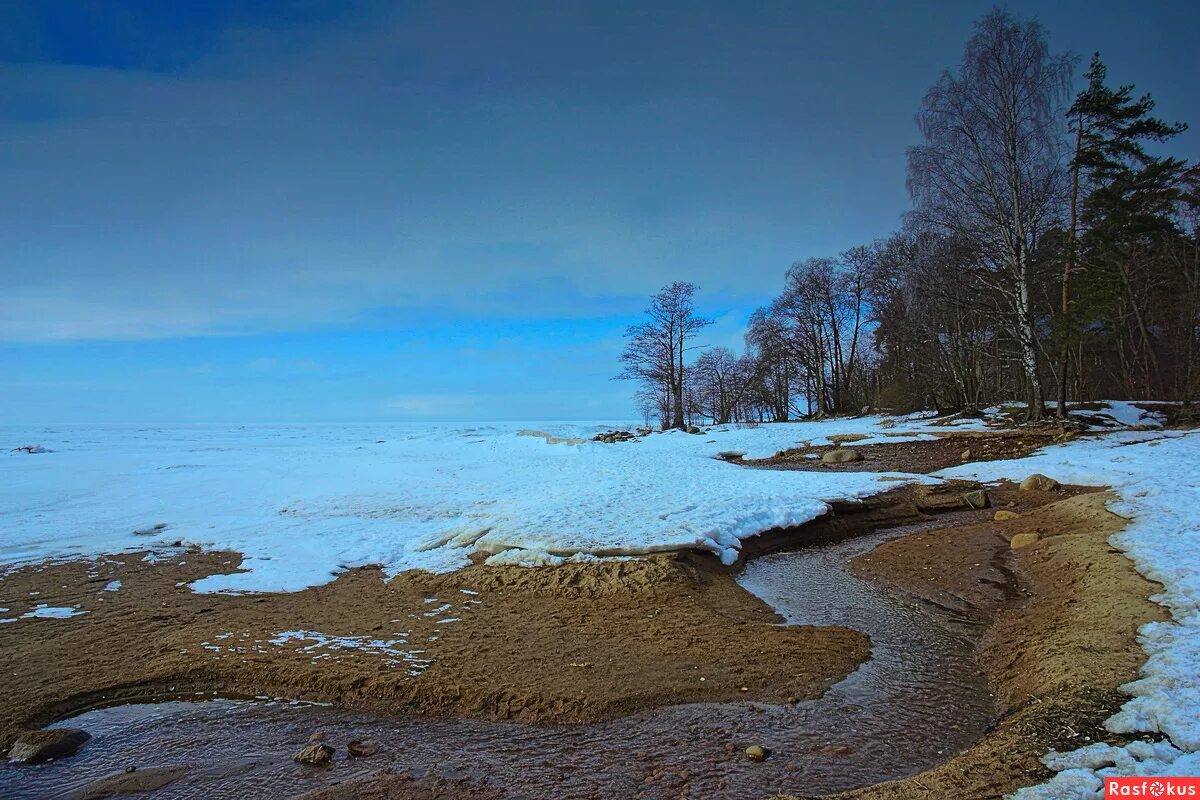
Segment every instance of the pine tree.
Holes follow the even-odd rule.
[[[1066,416],[1067,377],[1070,348],[1081,335],[1080,315],[1072,313],[1071,280],[1079,268],[1079,244],[1087,245],[1091,272],[1086,277],[1087,306],[1106,317],[1128,316],[1134,333],[1142,342],[1134,349],[1152,362],[1154,358],[1149,327],[1136,298],[1130,297],[1130,259],[1139,242],[1171,228],[1171,216],[1187,164],[1178,158],[1153,156],[1144,150],[1146,141],[1164,142],[1187,128],[1181,123],[1168,124],[1150,115],[1155,105],[1149,93],[1133,100],[1133,85],[1111,89],[1105,85],[1107,69],[1096,53],[1086,74],[1088,86],[1078,94],[1068,113],[1076,148],[1071,164],[1072,186],[1062,282],[1059,381],[1059,417]],[[1129,382],[1129,364],[1121,368]],[[1078,233],[1081,222],[1086,232]]]

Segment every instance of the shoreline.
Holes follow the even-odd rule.
[[[818,697],[869,657],[865,635],[837,627],[776,626],[777,614],[732,580],[749,558],[890,526],[962,508],[961,493],[975,484],[905,485],[857,503],[835,504],[830,513],[800,528],[766,532],[749,540],[738,563],[726,568],[704,552],[661,554],[631,560],[545,567],[471,567],[441,576],[412,570],[387,581],[376,568],[357,568],[304,592],[262,595],[196,595],[184,583],[202,574],[236,568],[237,554],[189,551],[154,564],[133,555],[17,568],[0,582],[5,607],[24,591],[43,592],[24,600],[53,603],[84,599],[85,615],[65,620],[27,620],[0,627],[0,654],[21,690],[0,699],[0,742],[6,747],[16,733],[100,705],[156,699],[194,699],[193,692],[297,698],[387,714],[472,717],[549,725],[593,722],[682,703],[743,701],[780,702]],[[1124,700],[1115,687],[1134,677],[1145,656],[1136,642],[1137,623],[1165,617],[1162,608],[1135,594],[1149,585],[1106,540],[1122,523],[1102,508],[1103,496],[1075,488],[1044,494],[994,488],[1002,504],[1014,503],[1025,524],[1086,508],[1086,524],[1070,537],[1055,534],[1024,550],[1010,551],[990,510],[951,513],[948,526],[890,541],[853,565],[856,573],[945,608],[947,591],[962,600],[964,587],[992,587],[962,608],[986,627],[979,653],[997,691],[1000,719],[982,740],[943,764],[912,777],[835,796],[847,799],[991,795],[1050,777],[1040,758],[1048,749],[1084,743],[1056,738],[1045,726],[1063,718],[1100,740],[1102,723]],[[1070,680],[1085,680],[1087,690],[1070,693],[1054,675],[1038,674],[1027,687],[1017,678],[1030,671],[1028,650],[1054,649],[1036,630],[1055,630],[1054,603],[1106,606],[1115,596],[1127,611],[1108,655],[1074,669],[1079,653],[1058,659]],[[285,620],[306,619],[321,635],[388,642],[387,621],[406,620],[406,647],[421,633],[438,637],[424,644],[430,665],[406,683],[388,679],[384,653],[346,651],[317,665],[311,654],[249,651],[285,631]],[[912,555],[948,557],[992,549],[992,561],[1013,561],[1012,579],[1032,596],[1017,606],[970,570],[954,571],[945,585],[913,583],[924,571]],[[1054,582],[1066,561],[1086,558],[1121,576],[1104,596],[1089,584],[1067,590]],[[463,613],[459,621],[440,624],[424,612],[429,598],[458,600],[443,613]],[[95,664],[99,639],[118,656],[109,666]],[[106,598],[100,588],[109,580],[122,580],[121,588]],[[1087,619],[1069,647],[1086,647]],[[498,654],[481,663],[480,653]]]

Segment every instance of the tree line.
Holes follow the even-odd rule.
[[[1153,117],[1154,99],[1128,85],[1111,85],[1099,54],[1092,57],[1080,92],[1071,95],[1076,58],[1052,52],[1040,23],[996,9],[978,22],[958,68],[945,73],[926,93],[916,118],[923,142],[907,150],[908,189],[914,205],[897,232],[830,257],[812,258],[791,265],[780,294],[751,316],[741,357],[724,347],[701,348],[694,342],[709,321],[695,314],[693,283],[673,282],[653,298],[646,322],[628,329],[620,377],[639,381],[636,401],[648,421],[679,428],[696,422],[777,421],[879,408],[971,413],[1000,401],[1024,400],[1030,421],[1067,413],[1067,401],[1119,398],[1194,401],[1200,377],[1200,168],[1164,152],[1170,140],[1187,126]]]

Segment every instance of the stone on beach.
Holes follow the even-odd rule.
[[[1039,534],[1035,533],[1020,533],[1013,536],[1010,540],[1010,547],[1013,549],[1018,549],[1029,545],[1035,543],[1039,540]]]
[[[964,500],[972,509],[984,509],[990,507],[990,499],[985,490],[974,490],[963,495]]]
[[[68,728],[58,728],[27,732],[18,737],[9,751],[9,759],[14,762],[32,764],[70,756],[76,753],[81,746],[91,738],[90,734],[80,729]]]
[[[325,744],[318,743],[307,746],[294,756],[294,761],[302,764],[320,766],[324,766],[329,764],[335,752],[334,748]]]
[[[822,462],[828,464],[834,464],[855,462],[862,459],[861,454],[856,450],[849,448],[838,448],[827,452],[821,457]]]
[[[1032,490],[1043,491],[1051,491],[1059,488],[1060,484],[1055,480],[1039,473],[1034,473],[1020,482],[1019,489],[1026,491]]]
[[[758,762],[765,761],[770,754],[770,750],[759,745],[752,745],[746,748],[745,753],[746,756],[749,760]]]
[[[347,747],[347,751],[350,756],[360,758],[372,756],[377,752],[377,746],[372,740],[359,740],[355,739],[348,742]]]

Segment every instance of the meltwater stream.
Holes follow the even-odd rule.
[[[747,565],[738,582],[779,610],[789,623],[839,624],[869,633],[873,643],[872,659],[820,699],[791,706],[756,703],[693,704],[662,709],[600,724],[546,727],[464,720],[396,718],[311,705],[231,700],[128,705],[90,711],[57,724],[85,728],[94,737],[75,757],[39,766],[0,766],[0,797],[39,798],[80,797],[89,783],[130,766],[190,766],[186,775],[153,794],[162,798],[285,798],[387,767],[469,778],[507,790],[511,798],[764,798],[776,792],[813,796],[913,774],[943,761],[978,740],[993,716],[986,683],[972,657],[972,645],[964,630],[907,597],[879,589],[848,574],[847,561],[886,540],[934,526],[925,523],[762,557]],[[340,750],[331,769],[301,767],[291,759],[317,729]],[[380,754],[353,761],[344,752],[351,738],[376,740]],[[749,744],[760,744],[774,751],[765,763],[749,762],[742,753]]]

